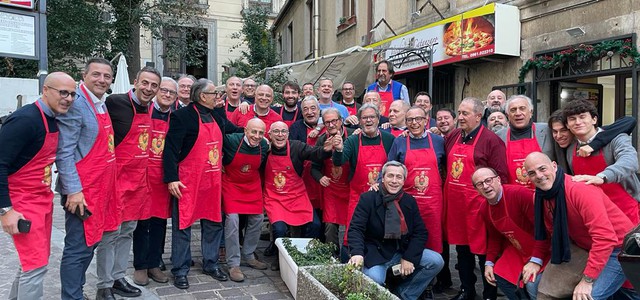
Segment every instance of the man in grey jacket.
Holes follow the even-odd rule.
[[[591,101],[581,100],[575,100],[568,103],[563,112],[568,128],[574,135],[576,139],[569,147],[567,153],[567,162],[575,175],[574,180],[583,181],[589,184],[599,185],[609,197],[629,218],[634,224],[638,224],[640,220],[638,213],[638,201],[640,197],[640,182],[635,174],[638,170],[638,162],[637,153],[631,142],[631,137],[625,133],[620,134],[600,150],[586,157],[579,156],[577,149],[589,143],[603,130],[596,126],[598,115],[596,108]]]
[[[546,154],[554,160],[554,152],[552,136],[549,132],[548,125],[544,123],[536,123],[532,122],[533,110],[533,104],[531,99],[524,95],[514,95],[508,99],[505,106],[507,115],[509,122],[509,126],[495,133],[506,143],[506,150],[507,164],[509,172],[509,183],[525,186],[535,190],[535,186],[531,183],[524,170],[523,163],[527,155],[532,152],[542,152]]]

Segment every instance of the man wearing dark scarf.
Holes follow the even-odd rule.
[[[575,288],[573,294],[573,300],[606,299],[617,291],[626,279],[617,259],[625,234],[635,226],[628,218],[599,188],[572,180],[572,176],[568,175],[544,154],[539,152],[533,152],[526,157],[524,165],[527,174],[536,187],[534,208],[535,212],[534,232],[536,243],[530,262],[523,268],[523,278],[530,278],[540,271],[541,253],[551,247],[551,264],[560,264],[571,261],[570,242],[588,252],[588,259],[582,274],[582,279]]]
[[[396,161],[389,161],[382,168],[382,184],[379,191],[370,191],[362,194],[356,207],[348,231],[348,246],[351,257],[348,263],[356,265],[364,265],[363,272],[379,284],[384,285],[388,268],[400,264],[400,274],[403,279],[398,287],[397,294],[403,299],[418,299],[429,283],[442,268],[444,263],[439,253],[424,248],[428,235],[414,198],[402,190],[408,172],[404,165]]]

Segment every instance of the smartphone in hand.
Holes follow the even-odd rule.
[[[18,228],[18,231],[21,233],[29,233],[30,231],[31,225],[31,221],[24,219],[19,219],[17,224]]]

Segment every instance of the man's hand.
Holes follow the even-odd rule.
[[[604,184],[604,180],[601,178],[597,176],[587,175],[576,175],[572,177],[572,181],[577,182],[585,182],[585,184],[590,185],[599,185]]]
[[[24,216],[20,213],[15,210],[16,209],[11,209],[4,215],[0,217],[0,222],[2,225],[3,230],[10,235],[14,235],[19,233],[17,223],[18,225],[18,220],[23,219],[24,219]]]
[[[588,283],[583,280],[581,280],[577,286],[575,288],[573,294],[573,300],[592,300],[591,294],[593,286],[593,283]]]
[[[325,176],[323,176],[319,181],[319,182],[323,187],[327,187],[329,186],[331,181],[329,177]]]
[[[400,133],[399,136],[400,137],[408,137],[410,133],[408,129],[407,131],[406,129]]]
[[[331,137],[333,149],[337,151],[342,151],[343,149],[343,140],[341,135],[339,134],[336,135]]]
[[[411,275],[415,270],[414,265],[412,262],[402,259],[401,259],[400,263],[401,265],[400,269],[401,273],[401,275],[406,277],[407,276]]]
[[[379,183],[377,182],[372,184],[371,183],[369,190],[370,191],[377,191],[375,192],[379,191]]]
[[[358,117],[355,115],[349,115],[345,120],[345,124],[353,125],[357,125],[359,122]]]
[[[247,113],[249,109],[250,105],[246,102],[241,102],[238,107],[238,108],[243,115]]]
[[[333,150],[333,136],[331,136],[326,139],[323,144],[323,149],[325,152],[329,152]]]
[[[357,130],[356,128],[352,134],[353,135],[360,135],[358,134],[362,133],[362,129],[361,128],[357,128]]]
[[[80,215],[84,215],[84,209],[87,205],[86,201],[82,192],[78,192],[78,193],[71,194],[67,196],[67,201],[66,199],[65,207],[70,213],[74,214],[76,213],[76,209],[80,209],[79,210]]]
[[[353,265],[354,265],[357,267],[361,267],[363,264],[364,259],[362,255],[353,255],[348,262],[348,264]]]
[[[441,135],[441,131],[436,127],[430,127],[432,128],[427,129],[431,132],[438,135]]]
[[[314,128],[313,130],[309,132],[308,137],[311,138],[315,138],[319,135],[320,131]]]
[[[182,196],[180,189],[186,189],[186,186],[180,181],[173,181],[175,182],[170,182],[168,185],[168,187],[170,194],[174,196],[175,198],[180,199]]]
[[[485,265],[485,269],[484,274],[486,281],[490,284],[494,286],[496,286],[496,280],[494,275],[493,266],[491,266]]]
[[[389,129],[391,126],[392,125],[388,122],[381,124],[379,127],[383,129]]]
[[[216,108],[223,107],[225,102],[225,100],[223,98],[224,93],[218,93],[215,98],[215,102],[214,107]]]
[[[587,145],[582,145],[578,150],[578,156],[583,157],[588,157],[594,150],[591,146]]]
[[[541,266],[533,262],[528,262],[523,268],[522,275],[524,284],[528,283],[530,281],[535,283],[535,279],[541,268]]]

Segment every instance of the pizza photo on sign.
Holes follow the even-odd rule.
[[[457,56],[466,53],[477,51],[479,51],[492,45],[494,41],[494,27],[491,22],[483,17],[475,17],[460,21],[456,21],[449,24],[445,28],[443,38],[445,49],[445,54],[449,56]]]

